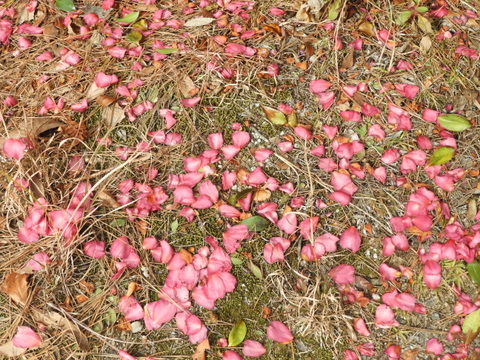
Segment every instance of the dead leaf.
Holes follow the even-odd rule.
[[[349,51],[348,53],[343,60],[341,66],[341,68],[347,69],[353,66],[354,62],[354,49],[353,47],[349,47]]]
[[[207,338],[198,344],[194,354],[192,356],[192,360],[206,360],[207,352],[210,348],[210,346],[208,338]]]
[[[97,194],[98,199],[105,205],[114,209],[118,209],[121,205],[117,202],[115,198],[109,191],[105,190],[101,189],[103,190],[98,191]]]
[[[115,327],[120,331],[130,331],[132,328],[131,324],[128,320],[127,322],[123,316],[119,321],[119,325],[118,323]]]
[[[79,284],[79,285],[81,289],[89,294],[91,294],[95,291],[95,287],[93,283],[89,282],[88,282],[85,280],[81,280]]]
[[[186,27],[195,27],[204,26],[209,24],[216,20],[214,19],[216,18],[204,17],[197,17],[199,18],[194,18],[187,21],[184,25]]]
[[[283,31],[282,30],[279,25],[275,24],[263,24],[262,27],[265,31],[270,32],[272,32],[280,36],[284,35]]]
[[[297,12],[295,16],[296,20],[301,21],[309,22],[313,22],[315,20],[313,15],[310,10],[309,6],[305,4],[304,4],[302,5],[301,5]]]
[[[117,100],[117,98],[110,96],[105,95],[101,95],[96,98],[97,105],[98,104],[103,107],[106,107],[110,105]]]
[[[432,41],[431,40],[428,36],[425,36],[421,39],[420,44],[420,51],[422,54],[426,54],[430,49],[432,45]]]
[[[27,303],[29,296],[29,288],[27,279],[28,279],[29,274],[22,274],[15,272],[6,275],[5,279],[1,287],[3,292],[7,293],[12,300],[17,303],[24,305]]]
[[[199,89],[197,88],[192,80],[189,76],[183,76],[177,83],[178,87],[184,98],[188,98],[193,96],[197,94]]]
[[[373,24],[368,21],[364,21],[359,25],[358,30],[366,36],[371,37],[375,36],[374,35]]]
[[[33,313],[35,319],[44,323],[45,325],[59,328],[67,332],[72,335],[80,349],[84,351],[88,351],[90,349],[87,337],[79,330],[78,326],[60,314],[56,312],[51,311],[51,312],[44,313],[40,311],[37,311]]]
[[[136,220],[135,222],[135,226],[142,236],[145,236],[149,227],[148,225],[150,224],[144,220]]]
[[[108,107],[102,109],[102,119],[108,127],[112,128],[114,127],[122,121],[125,117],[125,113],[123,109],[117,104],[119,103],[115,103],[115,104]]]
[[[132,295],[136,290],[140,289],[140,286],[135,282],[130,282],[128,286],[128,289],[126,295],[127,297]]]
[[[88,297],[82,294],[80,294],[75,296],[75,301],[79,304],[83,303],[87,301],[88,301]]]
[[[185,261],[187,265],[191,263],[192,263],[193,259],[193,255],[191,253],[184,249],[181,249],[180,251],[180,255],[181,259]]]
[[[253,196],[253,201],[257,202],[261,202],[265,201],[269,199],[271,195],[271,192],[267,189],[260,189],[256,191],[255,192]]]
[[[8,341],[8,342],[1,346],[0,347],[0,355],[2,356],[18,358],[21,355],[27,351],[27,349],[19,348],[13,345],[12,341]]]
[[[420,29],[424,32],[428,34],[433,32],[431,24],[429,20],[425,17],[418,14],[417,15],[417,24]]]
[[[471,221],[474,221],[477,213],[477,203],[475,199],[471,199],[468,203],[467,208],[467,219]]]
[[[97,87],[97,86],[94,81],[88,89],[86,93],[85,98],[88,100],[92,100],[105,93],[106,89]]]

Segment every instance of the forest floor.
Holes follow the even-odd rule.
[[[480,243],[480,116],[480,1],[268,0],[146,0],[132,1],[0,0],[0,118],[2,122],[0,164],[0,356],[22,359],[238,359],[259,354],[261,359],[480,359],[480,342],[475,338],[480,328],[480,266],[476,261]]]

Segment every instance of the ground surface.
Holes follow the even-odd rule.
[[[238,359],[226,349],[241,354],[244,343],[221,347],[238,321],[246,323],[246,339],[259,341],[266,349],[263,359],[387,359],[386,348],[392,359],[479,358],[477,339],[448,331],[480,306],[475,271],[466,268],[476,257],[480,235],[479,194],[480,28],[479,1],[256,1],[171,1],[124,2],[10,1],[0,6],[0,90],[2,126],[0,237],[0,270],[4,278],[0,302],[0,354],[27,359],[110,359],[123,350],[137,358]],[[197,315],[208,331],[208,340],[197,346],[192,330],[171,319],[149,331],[141,316],[130,321],[118,301],[128,295],[142,306],[163,299],[184,315]],[[236,279],[235,291],[225,290],[227,280],[221,280],[221,290],[199,262],[213,264],[210,253],[218,246],[228,252],[222,274],[231,273]],[[164,241],[178,254],[180,270],[155,259],[142,241],[148,236]],[[19,326],[27,326],[40,335],[42,346],[21,350],[10,343]],[[260,216],[244,235],[232,239],[226,230],[252,216]],[[283,322],[295,337],[283,339],[265,334],[272,321]],[[213,306],[192,299],[192,292],[205,288],[215,292]],[[342,239],[327,251],[319,237],[327,233]],[[354,273],[336,275],[330,271],[341,264],[353,266]],[[434,337],[445,345],[435,356],[433,347],[424,347]],[[449,125],[438,120],[440,114],[461,114]],[[393,310],[395,318],[381,320],[381,305]],[[121,236],[128,238],[127,250],[113,250]],[[372,334],[354,329],[360,317]],[[187,295],[183,303],[170,289],[183,289]],[[221,132],[223,145],[206,137]],[[258,150],[267,149],[273,153],[263,161]],[[226,172],[235,178],[231,187],[225,185]],[[392,245],[392,235],[409,241]],[[398,153],[398,159],[385,159],[390,150]],[[202,184],[184,180],[189,172]],[[96,258],[86,244],[99,246]],[[275,237],[283,237],[284,245],[275,247]],[[275,208],[262,213],[263,203]]]

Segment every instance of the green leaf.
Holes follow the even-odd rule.
[[[72,12],[76,10],[76,8],[72,0],[56,0],[55,3],[56,6],[61,10],[68,12]]]
[[[253,188],[249,188],[244,190],[243,190],[236,194],[231,195],[228,199],[228,201],[232,206],[236,206],[238,201],[239,200],[249,196],[247,195],[255,190]]]
[[[242,319],[235,324],[230,333],[228,339],[228,346],[230,347],[239,345],[244,339],[246,335],[247,329],[245,322]]]
[[[132,25],[132,27],[136,29],[141,31],[145,31],[148,30],[148,24],[146,20],[144,19],[142,19]]]
[[[432,166],[436,165],[440,165],[448,162],[452,159],[455,152],[455,149],[450,147],[442,147],[438,149],[432,154],[432,155],[429,161],[428,165]]]
[[[247,266],[254,276],[261,280],[263,279],[263,273],[261,269],[250,260],[250,261],[247,262]]]
[[[400,13],[399,14],[396,19],[395,22],[397,25],[401,25],[407,22],[410,18],[412,14],[412,11],[404,11]]]
[[[105,324],[106,322],[107,326],[113,326],[115,323],[117,319],[117,315],[114,309],[109,309],[107,312],[105,319]]]
[[[132,12],[123,17],[124,18],[115,19],[116,22],[127,23],[131,23],[135,22],[138,18],[140,13],[138,12]]]
[[[272,122],[275,125],[284,125],[287,121],[287,119],[285,115],[280,111],[270,107],[265,106],[261,106],[268,120]]]
[[[298,120],[296,111],[293,111],[288,115],[287,120],[288,126],[290,126],[292,128],[296,127],[298,124]]]
[[[237,257],[238,256],[232,256],[236,254],[234,254],[230,256],[231,261],[233,265],[239,265],[243,264],[243,260]]]
[[[334,20],[338,17],[341,7],[340,0],[336,0],[332,5],[331,9],[329,11],[328,17],[330,20]]]
[[[421,15],[417,15],[417,24],[420,29],[424,32],[427,33],[431,33],[433,32],[431,24],[429,20]]]
[[[438,117],[438,120],[441,126],[447,130],[452,131],[462,131],[467,129],[471,127],[471,125],[469,121],[465,118],[459,115],[453,114],[445,114],[447,115],[442,115]]]
[[[480,285],[480,264],[476,261],[473,262],[468,264],[467,263],[467,267],[468,273],[470,278],[475,284]]]
[[[462,332],[467,335],[467,339],[466,341],[467,343],[472,341],[478,334],[480,330],[480,309],[476,309],[478,310],[472,312],[465,317],[464,322],[462,328]]]
[[[264,229],[269,225],[269,221],[265,218],[257,215],[258,216],[253,216],[242,221],[241,224],[247,225],[249,231],[258,232],[262,231]]]
[[[179,223],[178,220],[174,220],[171,224],[170,226],[171,230],[171,234],[175,234],[177,231]]]
[[[158,53],[168,55],[173,53],[179,50],[175,48],[165,48],[163,49],[156,49],[156,53],[157,51]]]
[[[118,218],[120,219],[115,219],[110,222],[110,226],[115,227],[121,227],[125,226],[125,219]]]
[[[133,43],[139,43],[142,39],[143,38],[142,34],[138,31],[131,31],[131,32],[127,34],[126,39],[129,41]]]
[[[420,6],[422,7],[418,7],[417,6],[416,11],[422,13],[429,11],[429,8],[428,7]]]

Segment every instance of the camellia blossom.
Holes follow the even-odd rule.
[[[279,321],[271,321],[267,329],[267,337],[272,340],[278,342],[282,344],[288,344],[292,342],[294,338],[292,334],[286,325]]]

